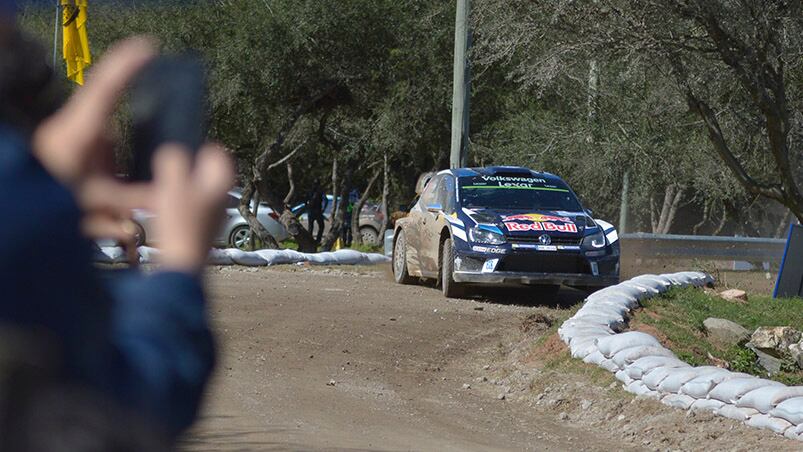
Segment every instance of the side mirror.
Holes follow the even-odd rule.
[[[593,213],[593,210],[586,208],[585,211],[585,213],[589,215],[592,219],[594,215]]]
[[[427,210],[430,212],[435,213],[442,211],[442,206],[439,204],[432,204],[427,206]]]

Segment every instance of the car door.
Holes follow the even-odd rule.
[[[430,273],[437,274],[439,269],[440,252],[440,242],[441,232],[445,224],[445,220],[444,216],[449,214],[453,211],[454,205],[453,199],[454,195],[454,179],[452,175],[448,174],[442,174],[438,179],[433,198],[422,215],[421,233],[422,263],[423,270]]]
[[[423,236],[425,223],[425,219],[429,214],[427,210],[427,205],[432,205],[435,201],[435,190],[440,177],[436,176],[429,181],[423,191],[418,201],[410,211],[409,216],[408,228],[405,230],[408,246],[408,263],[411,274],[426,276],[426,251],[424,248]]]

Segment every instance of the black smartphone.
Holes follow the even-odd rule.
[[[152,180],[152,157],[159,146],[167,142],[174,142],[184,145],[191,153],[195,154],[205,140],[207,123],[206,79],[203,64],[199,57],[189,54],[160,56],[146,66],[135,80],[130,93],[130,110],[132,118],[132,134],[133,158],[129,174],[131,180],[143,181]]]

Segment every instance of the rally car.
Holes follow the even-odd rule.
[[[464,168],[441,171],[432,177],[406,217],[397,221],[395,226],[392,261],[394,278],[398,283],[409,284],[420,278],[436,278],[446,297],[464,297],[472,285],[519,284],[558,287],[562,284],[587,289],[609,286],[619,282],[619,244],[616,231],[609,223],[593,219],[566,183],[558,176],[521,167]]]

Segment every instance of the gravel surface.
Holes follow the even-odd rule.
[[[581,293],[563,289],[556,300],[546,300],[533,290],[504,291],[490,303],[487,299],[457,300],[442,298],[440,291],[428,286],[403,286],[392,283],[386,268],[284,266],[268,268],[211,267],[208,283],[213,295],[210,309],[219,342],[220,359],[201,418],[181,444],[185,450],[548,450],[753,450],[759,448],[798,450],[800,444],[709,415],[691,415],[648,400],[637,400],[620,389],[612,378],[601,385],[582,372],[560,373],[543,367],[533,342],[548,329],[544,323],[560,309],[582,300]],[[562,353],[560,341],[556,341],[554,353]],[[486,291],[484,296],[499,295],[499,291]]]

